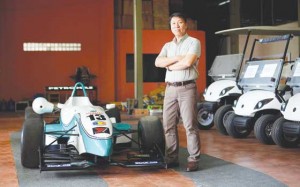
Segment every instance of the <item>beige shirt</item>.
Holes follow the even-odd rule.
[[[190,68],[183,70],[166,71],[166,75],[165,80],[167,82],[178,82],[190,80],[194,80],[198,78],[198,70],[197,72],[198,61],[201,53],[200,50],[200,42],[198,39],[191,37],[187,34],[177,43],[175,38],[170,42],[166,43],[163,47],[159,55],[159,56],[166,57],[170,57],[179,55],[196,54],[198,58]]]

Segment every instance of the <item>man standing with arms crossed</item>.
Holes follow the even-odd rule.
[[[177,125],[181,116],[186,133],[187,139],[187,149],[189,153],[188,162],[186,171],[194,171],[198,170],[198,165],[200,157],[200,143],[199,132],[196,119],[197,86],[195,82],[198,77],[197,64],[198,66],[198,60],[200,56],[200,42],[198,39],[191,37],[187,34],[187,21],[185,15],[180,13],[175,13],[170,16],[170,24],[171,30],[175,37],[174,37],[172,41],[165,44],[162,49],[155,62],[156,67],[167,68],[165,80],[167,84],[164,101],[163,112],[163,124],[166,142],[166,148],[165,153],[167,165],[169,168],[179,166],[178,157],[179,147]]]

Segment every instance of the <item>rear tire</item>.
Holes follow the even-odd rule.
[[[161,152],[164,156],[165,148],[165,143],[164,132],[162,124],[160,119],[156,116],[145,116],[140,119],[138,123],[138,136],[140,147],[140,151],[143,153],[149,153],[153,148],[156,143],[160,149]]]
[[[233,112],[232,105],[223,105],[225,106],[221,106],[216,112],[214,118],[214,126],[215,124],[217,131],[218,129],[218,132],[224,135],[228,135],[228,133],[225,127],[225,125],[224,125],[227,118],[230,114],[231,113]]]
[[[121,122],[121,118],[120,111],[119,109],[115,107],[116,108],[112,108],[106,111],[106,114],[109,115],[107,116],[111,118],[114,117],[116,119],[116,123],[120,123]]]
[[[43,147],[44,126],[44,123],[42,118],[29,118],[24,121],[22,129],[21,138],[21,162],[24,167],[31,168],[38,168],[40,159],[39,149]]]
[[[271,135],[272,128],[273,124],[276,119],[276,116],[271,114],[267,114],[260,117],[259,117],[255,123],[254,128],[254,132],[255,136],[261,143],[270,145],[274,144],[274,142]]]
[[[272,129],[272,133],[271,131],[272,138],[275,143],[281,147],[286,148],[290,148],[297,147],[300,141],[299,137],[289,137],[284,135],[283,129],[283,125],[286,120],[285,121],[284,117],[279,117],[274,123]]]
[[[203,107],[203,103],[200,103],[197,107],[198,111],[197,114],[198,128],[204,130],[208,130],[212,128],[214,124],[213,121],[214,123],[214,114],[209,111],[208,111]]]

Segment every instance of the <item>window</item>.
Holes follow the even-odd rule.
[[[165,81],[165,77],[166,69],[164,68],[159,68],[155,66],[155,60],[158,55],[159,54],[143,54],[143,82],[163,82]],[[134,55],[132,54],[126,54],[126,82],[134,82]]]
[[[81,51],[81,43],[40,43],[26,42],[28,43],[23,43],[23,51]]]

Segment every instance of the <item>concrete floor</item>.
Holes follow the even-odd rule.
[[[300,148],[288,149],[281,148],[276,145],[264,145],[258,142],[252,133],[247,139],[233,139],[232,137],[221,135],[217,132],[215,128],[207,131],[202,130],[200,133],[202,149],[201,149],[202,153],[252,169],[266,174],[278,180],[291,187],[299,186],[300,176]],[[172,169],[164,170],[159,170],[155,172],[140,173],[136,173],[137,171],[119,167],[113,167],[103,172],[99,172],[99,175],[106,181],[109,186],[142,186],[146,184],[149,186],[161,186],[159,185],[166,182],[171,186],[194,186],[193,181]],[[21,126],[24,118],[22,113],[0,113],[0,120],[0,186],[19,186],[12,152],[10,144],[10,133],[21,130]],[[179,125],[180,142],[180,146],[186,147],[186,143],[185,132],[182,125]],[[138,116],[131,116],[123,115],[125,122],[135,124]],[[110,175],[113,173],[118,173],[118,180]]]

